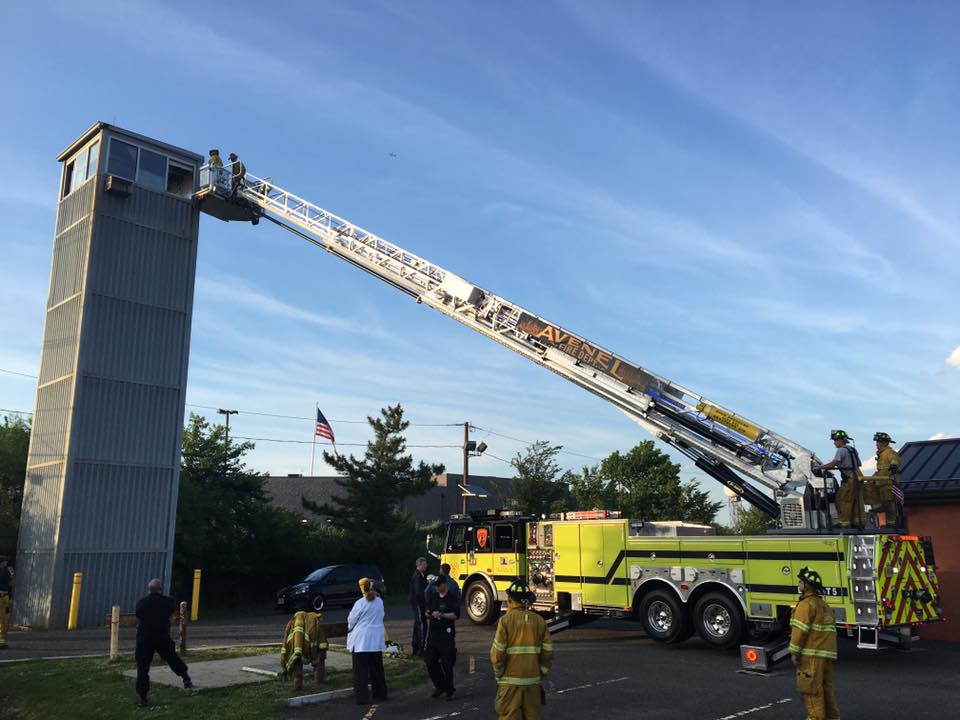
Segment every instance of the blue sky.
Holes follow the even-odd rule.
[[[901,442],[960,432],[960,307],[956,258],[960,247],[960,142],[960,50],[955,42],[960,10],[955,3],[630,3],[124,3],[11,3],[0,31],[6,111],[0,114],[0,202],[6,224],[0,243],[0,369],[32,375],[37,372],[59,172],[54,156],[96,119],[201,152],[213,146],[240,154],[250,170],[529,309],[827,455],[829,428],[844,427],[869,450],[871,433],[883,428]],[[249,411],[308,417],[318,401],[344,444],[368,439],[363,418],[396,401],[408,410],[411,444],[457,446],[462,429],[429,425],[467,421],[522,440],[547,439],[590,458],[626,449],[648,436],[603,402],[270,225],[229,225],[203,217],[187,403],[241,409],[231,424],[236,435],[309,441],[311,422],[251,415]],[[250,461],[256,469],[279,474],[309,471],[309,445],[260,441]],[[34,380],[0,371],[0,408],[32,410]],[[415,448],[416,456],[459,470],[458,447]],[[476,432],[499,458],[510,458],[523,444]],[[508,474],[511,468],[491,456],[473,461],[475,473]],[[590,459],[565,453],[563,464],[574,469]]]

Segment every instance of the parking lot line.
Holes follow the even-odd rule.
[[[555,694],[562,694],[578,690],[614,683],[630,679],[627,675],[622,677],[599,681],[592,683],[588,683],[555,691]]]
[[[735,720],[738,718],[773,707],[791,702],[793,698],[784,698],[779,700],[740,711],[717,718],[716,720]]]

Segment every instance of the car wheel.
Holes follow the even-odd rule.
[[[658,642],[671,643],[681,642],[689,637],[689,620],[686,609],[675,595],[665,590],[653,590],[642,598],[639,609],[639,616],[645,631],[649,637]]]
[[[469,617],[473,623],[482,625],[489,624],[495,621],[499,614],[499,603],[495,599],[492,591],[486,582],[481,580],[471,583],[467,588],[464,595],[464,603]]]
[[[694,620],[697,632],[706,643],[716,648],[725,649],[739,644],[744,632],[745,624],[742,611],[738,604],[726,594],[720,593],[708,593],[697,602],[694,612]]]
[[[325,599],[323,594],[318,594],[313,597],[311,601],[311,605],[312,609],[316,612],[322,611],[325,605]]]

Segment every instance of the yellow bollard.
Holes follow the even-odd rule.
[[[198,620],[201,577],[201,569],[195,569],[194,572],[191,609],[191,622],[195,622]]]
[[[113,663],[118,660],[119,650],[119,635],[120,605],[113,605],[111,610],[110,633],[109,656],[109,662]]]
[[[67,630],[72,630],[76,629],[78,620],[80,595],[83,575],[81,571],[73,574],[73,583],[70,603]]]

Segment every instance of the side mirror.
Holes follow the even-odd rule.
[[[440,559],[440,554],[434,551],[435,538],[430,532],[426,536],[426,548],[428,555],[429,555],[436,559]]]

